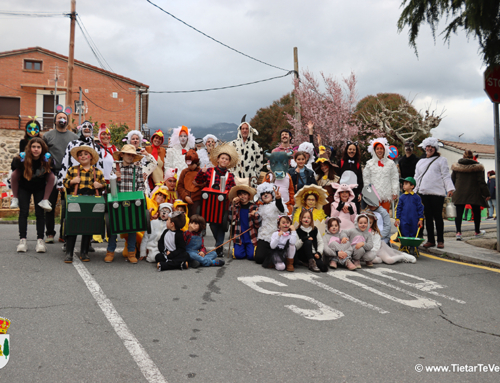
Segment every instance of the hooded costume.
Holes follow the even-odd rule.
[[[197,152],[199,158],[200,168],[208,167],[207,168],[213,167],[213,164],[211,163],[208,151],[206,147],[206,142],[207,144],[208,139],[214,139],[216,145],[218,141],[217,137],[211,134],[207,134],[207,135],[203,137],[203,141],[204,147]]]
[[[168,197],[168,192],[169,192],[167,188],[163,186],[156,188],[152,193],[151,198],[147,198],[147,208],[148,210],[152,208],[153,209],[151,212],[151,216],[153,216],[158,212],[159,206],[158,202],[156,202],[155,198],[158,193],[163,194],[165,197],[165,202]]]
[[[312,143],[308,142],[304,142],[299,145],[299,146],[296,151],[301,151],[307,153],[309,156],[308,162],[304,166],[315,173],[312,165],[313,165],[315,159],[314,146]],[[297,164],[294,159],[292,159],[290,165],[291,167],[296,168]]]
[[[183,170],[180,174],[177,186],[177,191],[180,199],[187,202],[186,197],[192,198],[192,204],[187,203],[190,212],[188,216],[190,216],[196,213],[201,203],[202,190],[205,186],[205,184],[198,185],[195,181],[195,179],[200,169],[199,161],[200,162],[197,152],[193,149],[190,149],[186,155],[185,160],[187,165],[196,164],[196,168],[192,170],[188,167]]]
[[[166,158],[165,160],[167,165],[170,167],[177,168],[180,172],[187,167],[185,160],[185,156],[189,150],[195,148],[195,138],[190,129],[185,126],[181,126],[173,130],[168,147]],[[187,136],[185,144],[183,145],[180,138],[180,133],[185,133]]]
[[[337,262],[343,265],[349,260],[350,262],[353,250],[349,239],[346,243],[342,243],[343,238],[349,238],[345,231],[340,230],[343,225],[339,229],[339,230],[336,234],[332,234],[329,230],[327,230],[323,239],[324,243],[324,253],[323,251],[324,258],[328,257]],[[338,257],[338,251],[343,251],[347,254],[346,258],[342,259]],[[328,228],[328,223],[331,218],[328,218],[326,222]],[[325,261],[329,262],[327,259]]]
[[[188,217],[188,212],[189,212],[187,203],[183,201],[178,199],[173,203],[173,208],[175,212],[176,210],[176,208],[180,206],[182,206],[185,208],[186,222],[184,226],[183,225],[182,229],[180,230],[184,232],[188,230],[189,223],[190,221]]]
[[[233,171],[236,178],[239,179],[246,179],[237,183],[240,183],[248,185],[248,179],[254,176],[258,176],[261,169],[264,165],[264,158],[262,149],[252,136],[258,135],[258,131],[250,126],[249,122],[245,122],[245,114],[237,130],[237,139],[229,143],[235,147],[240,159],[240,161]],[[249,129],[249,133],[246,141],[244,141],[241,132],[241,127],[245,124],[247,124]],[[251,186],[256,187],[255,181],[252,181]]]
[[[331,205],[331,217],[338,217],[341,221],[343,230],[347,230],[353,228],[355,220],[357,213],[357,209],[355,203],[353,202],[355,197],[353,190],[358,185],[350,185],[334,183],[333,186],[336,190],[334,197],[334,201]],[[342,202],[339,194],[345,191],[349,192],[348,202],[346,203]],[[344,213],[343,209],[346,205],[348,208],[348,213]]]
[[[371,184],[375,186],[379,194],[381,202],[391,201],[393,195],[399,194],[399,177],[398,170],[394,162],[388,158],[389,152],[389,145],[386,138],[378,138],[370,141],[370,145],[368,150],[372,157],[367,163],[363,171],[363,180],[364,184]],[[375,146],[382,145],[384,149],[384,153],[381,160],[379,159],[375,152]]]
[[[164,178],[164,170],[166,167],[166,149],[161,146],[164,141],[164,134],[161,130],[157,130],[151,137],[151,145],[146,147],[145,150],[154,158],[157,163],[157,165],[152,172],[149,178],[149,185],[152,190],[154,186],[156,186],[163,184]],[[161,142],[159,146],[154,145],[153,140],[155,136],[161,139]],[[168,166],[171,166],[170,162]]]
[[[369,217],[365,214],[361,214],[356,217],[354,228],[346,231],[347,236],[348,235],[353,251],[352,260],[360,262],[358,261],[362,260],[366,262],[371,262],[375,258],[375,254],[368,253],[373,247],[373,239],[371,234],[369,231],[370,225],[370,221]],[[368,223],[367,228],[363,231],[360,230],[358,224],[359,220],[363,217],[367,219]],[[354,247],[359,243],[364,243],[364,245],[358,249]]]

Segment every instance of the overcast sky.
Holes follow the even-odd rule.
[[[445,109],[445,117],[439,127],[433,130],[433,136],[458,140],[458,135],[464,133],[462,140],[472,141],[493,135],[493,118],[492,105],[483,90],[483,68],[476,39],[467,40],[463,31],[453,37],[448,47],[438,35],[435,45],[428,26],[423,26],[418,40],[419,58],[408,45],[407,30],[398,35],[397,28],[401,1],[387,0],[355,0],[350,2],[338,0],[244,0],[236,2],[231,0],[154,0],[157,4],[194,27],[232,47],[258,59],[285,69],[293,69],[293,47],[298,47],[300,69],[307,69],[319,76],[320,70],[339,79],[352,71],[357,75],[359,99],[371,94],[383,92],[399,93],[413,100],[416,108],[423,111],[430,105],[439,112]],[[99,50],[115,72],[149,85],[151,90],[187,90],[227,86],[283,75],[283,71],[255,62],[216,43],[162,12],[144,0],[77,0],[77,11]],[[154,127],[209,126],[218,122],[239,122],[243,114],[252,117],[259,108],[267,106],[292,89],[291,76],[269,82],[228,90],[183,94],[158,94],[150,96],[149,125]],[[14,18],[0,15],[0,51],[39,46],[67,55],[69,38],[69,18]],[[70,0],[0,0],[0,11],[70,12]],[[77,27],[75,54],[76,59],[98,66],[97,61]]]

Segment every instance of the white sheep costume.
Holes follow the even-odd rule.
[[[180,173],[183,169],[187,168],[187,164],[185,162],[185,154],[191,149],[195,149],[195,136],[191,132],[191,130],[184,126],[173,129],[173,131],[169,143],[165,159],[165,167],[173,168],[177,168]],[[181,131],[188,132],[188,140],[185,147],[181,145],[179,137]]]
[[[280,211],[276,205],[274,185],[267,182],[264,182],[257,187],[257,195],[261,203],[262,201],[262,195],[265,193],[271,193],[273,197],[273,201],[267,204],[259,205],[258,210],[259,214],[262,218],[262,222],[260,227],[258,231],[258,240],[263,240],[270,243],[272,235],[277,229],[277,220],[279,216],[285,212],[286,210]]]
[[[213,165],[209,157],[208,150],[207,152],[206,145],[206,144],[209,138],[213,139],[217,145],[218,140],[216,136],[211,134],[207,134],[207,135],[203,137],[203,142],[205,146],[205,147],[197,151],[198,156],[200,161],[199,163],[201,168],[207,167],[208,168],[213,167]]]
[[[370,141],[370,145],[368,150],[372,157],[367,163],[363,171],[363,180],[365,185],[371,184],[374,185],[380,197],[381,202],[391,201],[393,195],[399,195],[399,174],[396,164],[388,158],[389,152],[389,145],[386,138],[377,138]],[[382,144],[385,151],[383,158],[380,161],[377,156],[374,149],[377,144]]]
[[[299,146],[296,151],[301,151],[305,152],[310,155],[309,156],[308,162],[306,163],[306,167],[314,172],[312,165],[313,164],[315,159],[314,146],[312,143],[308,142],[304,142],[299,145]],[[296,162],[292,158],[290,166],[294,168],[297,166]]]

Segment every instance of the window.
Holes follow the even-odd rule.
[[[24,69],[27,70],[38,71],[42,71],[42,61],[32,60],[24,60]]]
[[[0,97],[0,116],[14,116],[18,117],[20,114],[20,98],[4,97]]]

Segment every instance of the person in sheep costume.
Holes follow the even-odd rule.
[[[249,123],[245,121],[246,115],[244,115],[237,130],[237,139],[230,142],[236,149],[240,158],[240,162],[234,170],[235,179],[238,184],[244,184],[249,185],[248,179],[254,176],[258,176],[260,171],[264,164],[264,160],[263,151],[259,144],[254,140],[253,136],[258,135],[258,131],[251,127]],[[250,186],[255,188],[257,186],[255,180],[252,180]]]
[[[185,126],[181,126],[173,130],[168,147],[166,158],[165,162],[168,167],[173,168],[177,168],[179,172],[180,172],[187,167],[185,160],[185,156],[189,150],[195,148],[195,138],[190,129]]]
[[[262,219],[261,225],[258,232],[257,241],[257,245],[254,258],[255,262],[259,264],[263,263],[268,253],[272,251],[270,244],[272,235],[276,230],[276,221],[280,215],[284,214],[285,210],[279,191],[272,183],[265,182],[257,186],[257,196],[259,200],[258,205],[258,211]]]
[[[386,138],[377,138],[371,140],[368,150],[372,157],[367,163],[363,171],[363,180],[365,185],[371,184],[374,185],[379,195],[382,207],[384,207],[389,213],[390,205],[390,201],[395,199],[399,193],[399,173],[396,164],[392,160],[388,158],[389,152],[389,145]]]

